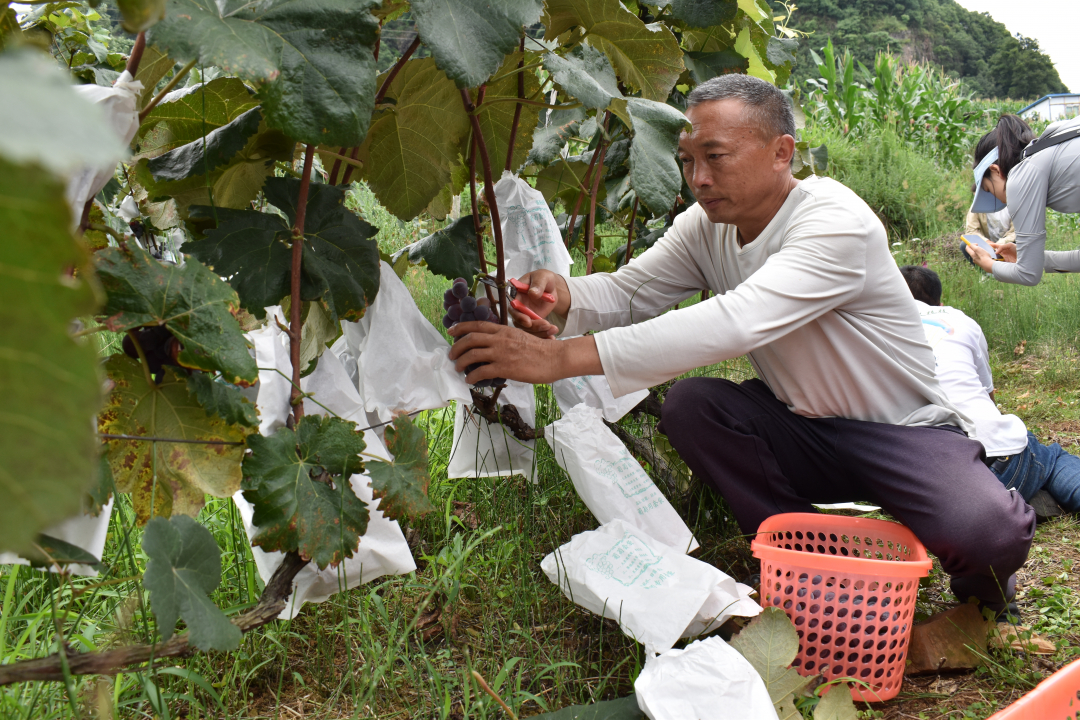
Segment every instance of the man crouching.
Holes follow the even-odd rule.
[[[815,511],[812,504],[863,499],[877,504],[909,528],[940,560],[961,602],[973,596],[997,613],[1005,609],[1034,534],[1035,514],[1016,493],[1009,493],[984,464],[982,445],[966,435],[975,427],[948,402],[934,375],[934,361],[914,301],[888,249],[886,231],[871,209],[851,190],[828,178],[795,179],[791,172],[795,129],[792,111],[784,95],[772,85],[745,75],[725,75],[699,85],[689,96],[690,133],[680,137],[678,156],[697,203],[680,215],[661,240],[615,273],[570,278],[539,270],[521,278],[531,289],[518,297],[545,321],[514,314],[516,329],[487,323],[460,323],[449,331],[462,339],[450,350],[459,370],[484,361],[467,381],[499,376],[539,384],[577,375],[604,374],[616,396],[654,385],[695,369],[747,354],[759,377],[739,384],[724,379],[692,378],[678,381],[666,394],[660,427],[692,471],[725,497],[745,533],[754,533],[765,518],[778,513]],[[692,306],[664,313],[704,288],[716,295]],[[554,304],[540,299],[544,291],[555,296]],[[556,333],[572,339],[554,342]]]

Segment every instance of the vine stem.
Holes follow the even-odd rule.
[[[188,75],[190,71],[196,64],[199,58],[195,58],[188,63],[176,73],[162,89],[139,113],[140,124],[144,119],[164,98],[167,94],[173,90],[180,81]]]
[[[497,203],[495,195],[490,160],[485,142],[480,129],[479,119],[476,113],[477,107],[473,102],[468,90],[463,88],[461,94],[464,106],[470,118],[476,143],[479,153],[484,176],[484,190],[491,214],[492,230],[496,247],[496,275],[499,297],[499,314],[501,324],[508,324],[503,240]]]
[[[482,272],[488,275],[488,268],[483,246],[483,228],[479,213],[476,182],[476,156],[476,142],[475,137],[470,137],[469,162],[469,169],[471,208],[476,239],[479,265]],[[498,306],[490,286],[483,284],[486,296],[493,310]],[[486,88],[482,87],[478,90],[477,107],[482,105]]]
[[[405,63],[413,54],[419,46],[421,41],[418,34],[403,54],[389,71],[386,77],[376,93],[373,104],[377,106],[381,103],[392,82]],[[351,164],[346,168],[342,180],[342,184],[348,185],[350,181],[354,166]],[[356,161],[359,150],[359,146],[355,146],[349,156],[351,160]],[[341,152],[344,154],[344,147]],[[335,170],[337,166],[335,162]]]
[[[125,70],[134,78],[136,76],[146,46],[145,32],[140,32],[137,36],[127,62]]]
[[[594,152],[587,170],[580,183],[582,186],[582,190],[579,194],[569,221],[567,231],[565,242],[567,249],[569,249],[572,239],[574,229],[583,198],[588,194],[587,190],[584,186],[584,182],[588,182],[597,159],[598,153]]]
[[[292,387],[290,395],[294,422],[298,424],[303,415],[303,406],[300,387],[300,358],[302,331],[301,275],[307,200],[315,146],[308,143],[305,153],[303,169],[298,197],[295,224],[292,231],[292,252],[289,335],[290,339],[290,357],[292,368]]]
[[[150,371],[146,355],[140,343],[134,330],[128,330],[126,335],[131,339],[139,358],[147,385],[152,388],[158,387],[157,386]]]
[[[586,256],[586,275],[592,274],[593,270],[594,243],[595,229],[596,200],[599,182],[603,171],[604,157],[608,146],[605,140],[601,139],[597,152],[599,156],[593,174],[590,199],[590,205],[586,228],[587,241]]]
[[[509,137],[508,148],[505,166],[505,171],[510,172],[512,169],[512,162],[515,142],[523,106],[519,101],[516,105],[510,132]],[[517,96],[519,100],[524,100],[525,96],[525,76],[523,71],[525,58],[524,51],[524,37],[521,38],[520,45],[521,58],[518,64],[517,91]]]
[[[638,208],[639,199],[635,194],[635,199],[632,208],[630,219],[625,256],[624,261],[624,265],[628,265],[633,256],[633,245],[632,245],[635,226],[636,216]]]

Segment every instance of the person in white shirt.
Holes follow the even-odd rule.
[[[987,341],[979,325],[960,310],[941,304],[942,284],[937,273],[926,267],[908,265],[900,268],[919,309],[927,339],[934,352],[938,380],[952,404],[976,424],[978,440],[983,444],[990,469],[1007,488],[1014,489],[1042,515],[1051,515],[1054,507],[1037,501],[1039,493],[1048,494],[1059,506],[1073,513],[1080,509],[1080,459],[1064,451],[1059,444],[1043,445],[1016,415],[1001,413],[996,404]]]
[[[696,368],[747,354],[759,377],[740,384],[717,378],[690,378],[677,381],[666,394],[660,427],[691,470],[725,498],[744,533],[754,534],[763,520],[777,513],[816,512],[813,504],[857,500],[873,501],[911,529],[952,575],[952,590],[962,601],[974,596],[993,611],[1004,611],[1033,537],[1036,515],[1017,494],[1008,492],[982,462],[983,446],[965,435],[975,427],[948,402],[934,375],[934,362],[915,304],[891,255],[884,227],[866,203],[842,184],[828,178],[795,179],[791,173],[795,128],[791,106],[778,88],[749,76],[729,73],[701,84],[689,95],[687,117],[693,131],[682,134],[677,148],[684,175],[697,200],[654,246],[615,272],[570,278],[539,270],[521,278],[531,289],[518,295],[543,321],[514,313],[515,328],[489,323],[460,323],[450,330],[456,341],[449,353],[460,372],[473,363],[488,363],[467,374],[468,382],[496,376],[540,384],[578,375],[604,374],[616,396],[664,382]],[[687,308],[664,312],[707,288],[714,296]],[[551,340],[558,332],[571,339]]]

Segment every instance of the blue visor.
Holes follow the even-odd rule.
[[[970,209],[971,213],[994,213],[1003,209],[1007,206],[1000,202],[992,193],[985,191],[982,187],[982,181],[985,174],[991,165],[997,162],[999,155],[998,148],[994,147],[974,169],[975,194],[973,203]]]

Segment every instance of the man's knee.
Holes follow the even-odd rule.
[[[668,426],[692,422],[705,414],[707,405],[706,398],[708,394],[705,389],[710,385],[708,378],[687,378],[678,381],[667,391],[661,409],[662,423]]]
[[[995,573],[1006,578],[1024,564],[1033,538],[1035,523],[1034,512],[1017,493],[1006,491],[1007,497],[997,502],[979,503],[981,508],[966,508],[953,519],[955,526],[941,528],[948,537],[944,544],[948,551],[939,554],[947,573],[958,575]],[[951,513],[946,512],[942,514],[946,520]]]

